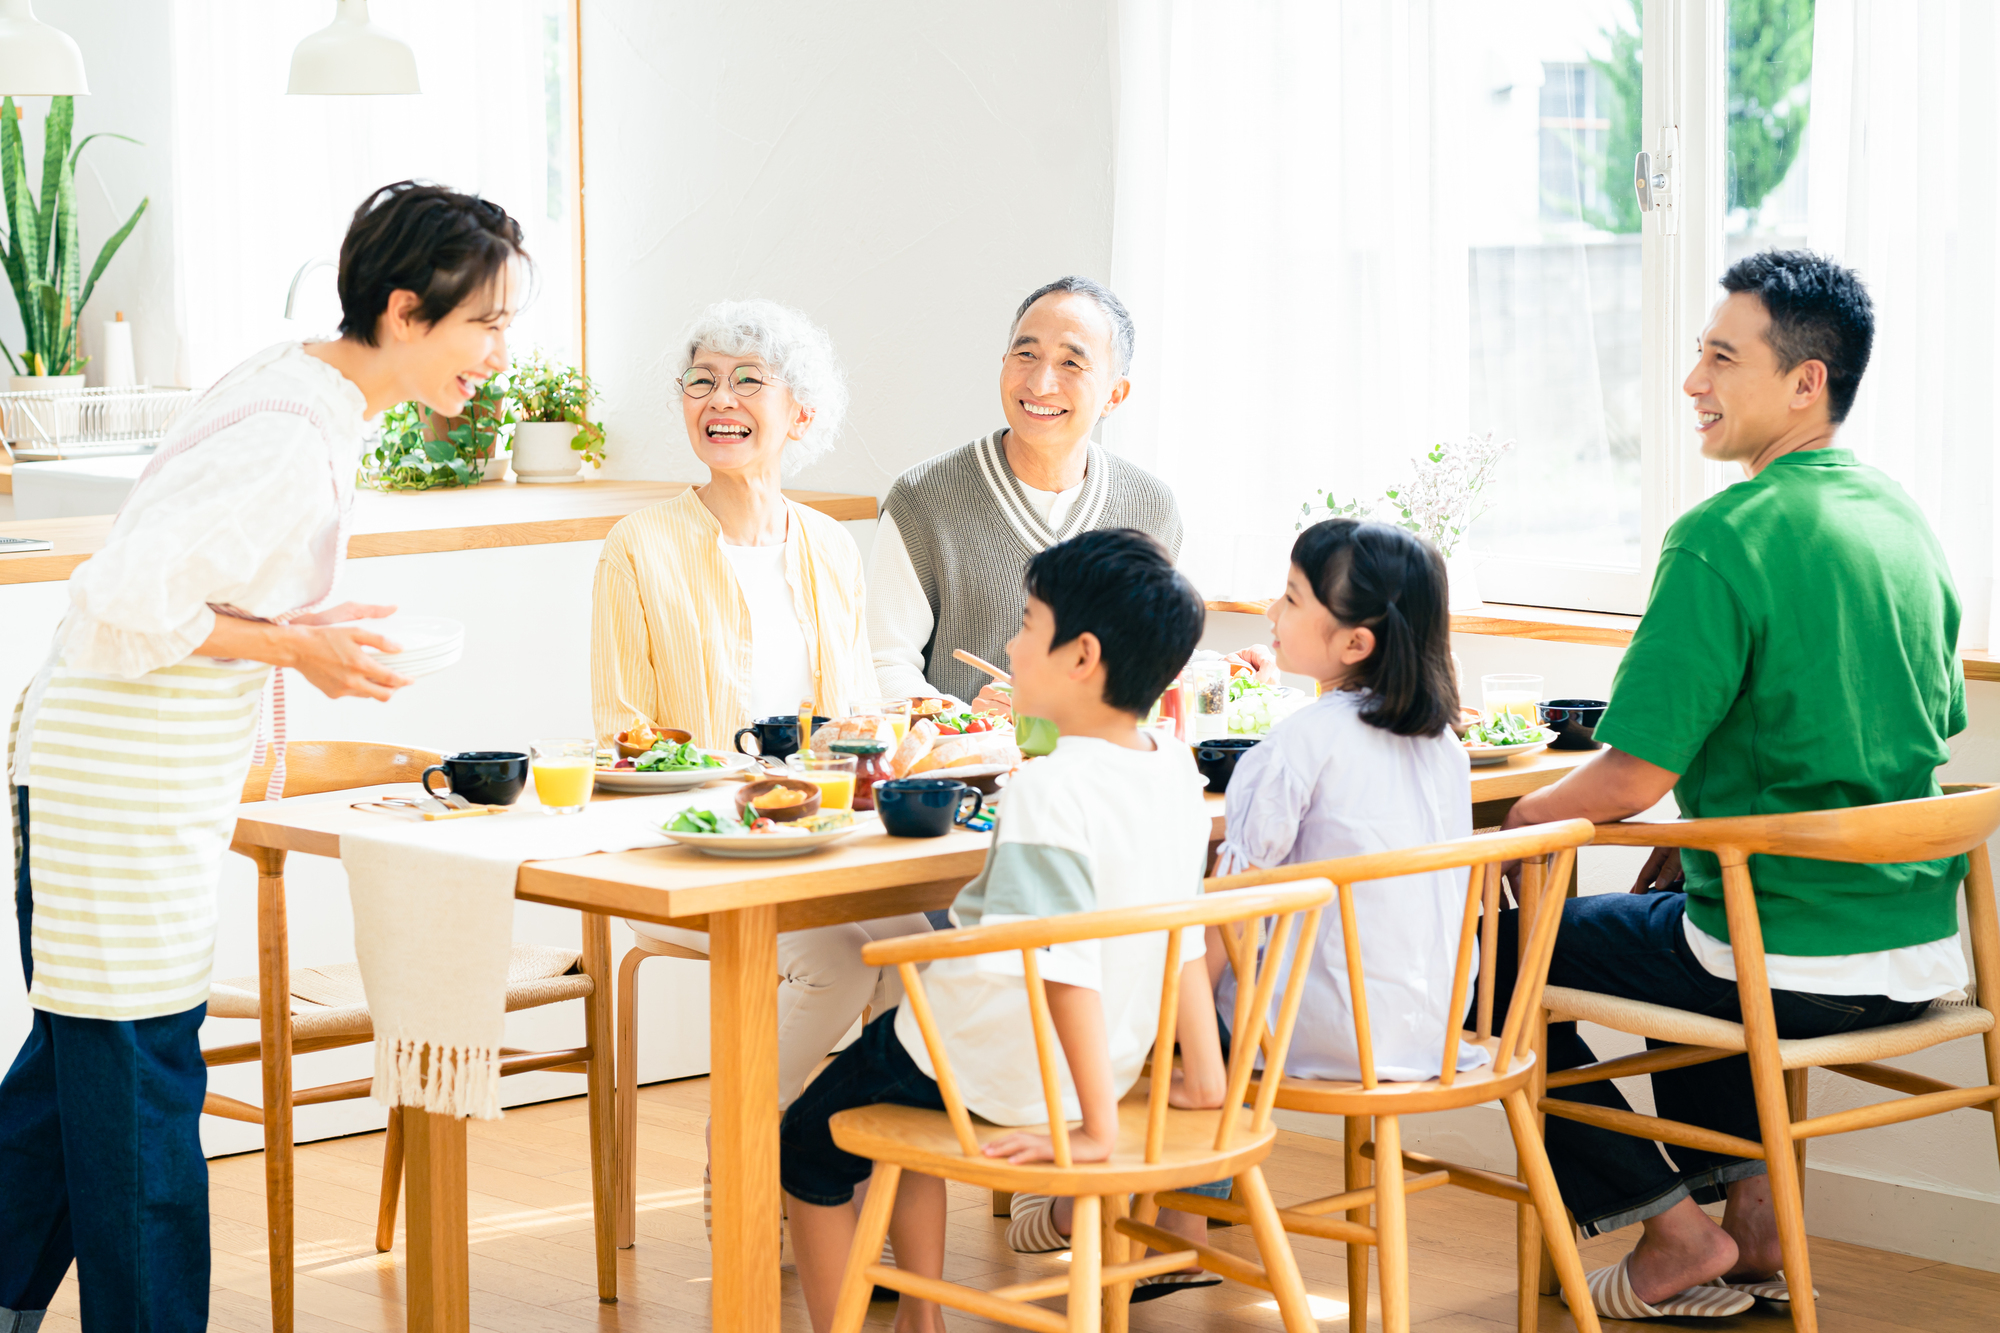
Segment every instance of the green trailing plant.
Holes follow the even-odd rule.
[[[507,446],[504,431],[520,419],[511,403],[509,377],[503,374],[486,379],[458,417],[442,417],[416,401],[400,404],[383,412],[379,441],[364,466],[364,481],[379,490],[423,490],[477,485],[483,478],[485,461]]]
[[[75,100],[69,96],[54,96],[44,124],[41,196],[38,200],[30,188],[16,103],[11,96],[0,100],[0,191],[4,192],[7,233],[0,257],[17,302],[26,338],[20,359],[1,342],[0,346],[17,375],[67,375],[81,372],[87,359],[81,355],[79,332],[82,314],[101,275],[148,208],[149,198],[142,201],[123,225],[105,242],[85,279],[77,221],[75,168],[84,148],[95,138],[110,137],[137,144],[141,141],[119,134],[93,133],[71,148]]]
[[[537,348],[516,364],[509,375],[519,422],[565,422],[578,428],[570,444],[592,467],[601,464],[605,456],[605,433],[601,423],[589,420],[589,410],[597,395],[596,387],[577,367],[553,360]]]

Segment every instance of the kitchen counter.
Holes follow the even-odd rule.
[[[476,488],[409,493],[359,492],[356,498],[349,556],[361,558],[600,540],[620,518],[683,493],[691,483],[599,480],[557,485],[524,486],[512,481],[487,483]],[[0,522],[0,536],[39,537],[55,543],[51,551],[0,556],[0,584],[59,582],[103,545],[111,527],[111,515]],[[877,501],[871,496],[809,491],[786,491],[787,497],[839,520],[871,520],[877,517]]]

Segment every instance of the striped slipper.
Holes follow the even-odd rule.
[[[1788,1283],[1781,1270],[1770,1279],[1750,1282],[1728,1282],[1721,1278],[1714,1279],[1710,1285],[1725,1287],[1731,1290],[1748,1294],[1752,1297],[1776,1303],[1789,1304],[1791,1299]],[[1817,1301],[1820,1294],[1816,1287],[1812,1294]]]
[[[1693,1287],[1667,1298],[1656,1306],[1640,1300],[1633,1291],[1626,1268],[1629,1256],[1615,1265],[1587,1274],[1587,1287],[1599,1317],[1626,1320],[1671,1317],[1725,1317],[1741,1313],[1754,1307],[1755,1299],[1747,1293],[1711,1285]],[[1564,1304],[1569,1302],[1565,1292],[1562,1297]]]
[[[1168,1273],[1140,1279],[1136,1284],[1130,1299],[1132,1304],[1138,1304],[1183,1291],[1221,1285],[1222,1278],[1204,1271],[1189,1273]]]
[[[1006,1239],[1010,1249],[1017,1253],[1031,1254],[1059,1252],[1070,1249],[1070,1241],[1057,1230],[1053,1220],[1056,1197],[1017,1192],[1013,1197]]]
[[[702,1188],[702,1217],[705,1235],[712,1247],[713,1241],[713,1202],[711,1168],[705,1164]]]

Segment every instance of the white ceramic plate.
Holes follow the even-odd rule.
[[[724,761],[721,768],[645,772],[634,769],[596,768],[595,773],[596,784],[608,790],[647,793],[665,793],[689,790],[713,781],[744,773],[756,767],[755,760],[747,756],[705,751]]]
[[[847,827],[818,833],[706,834],[675,832],[660,828],[661,835],[679,844],[691,847],[712,856],[740,859],[772,859],[800,855],[813,851],[856,833],[873,829],[878,826],[873,816],[859,813],[854,824]]]
[[[1540,728],[1541,739],[1507,746],[1475,745],[1465,746],[1470,763],[1475,766],[1499,764],[1515,758],[1537,754],[1548,748],[1555,738],[1555,733],[1547,728]]]
[[[403,651],[395,654],[376,653],[377,659],[392,671],[412,680],[446,669],[462,659],[466,626],[460,621],[443,617],[399,614],[384,619],[344,622],[346,626],[378,633],[399,645]]]

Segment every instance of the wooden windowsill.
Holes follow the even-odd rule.
[[[1639,622],[1638,616],[1487,603],[1472,611],[1452,614],[1452,632],[1622,648],[1628,645]],[[2000,682],[2000,654],[1968,649],[1960,653],[1966,680]],[[1270,601],[1208,602],[1209,611],[1264,615]]]
[[[601,540],[618,520],[638,510],[680,495],[690,483],[593,480],[573,484],[524,486],[509,480],[468,489],[407,493],[358,492],[355,502],[349,556],[355,558]],[[111,528],[111,515],[0,523],[0,535],[44,538],[55,543],[51,551],[0,556],[0,584],[61,581],[103,545]],[[788,490],[787,497],[839,520],[874,519],[878,503],[872,496]]]

